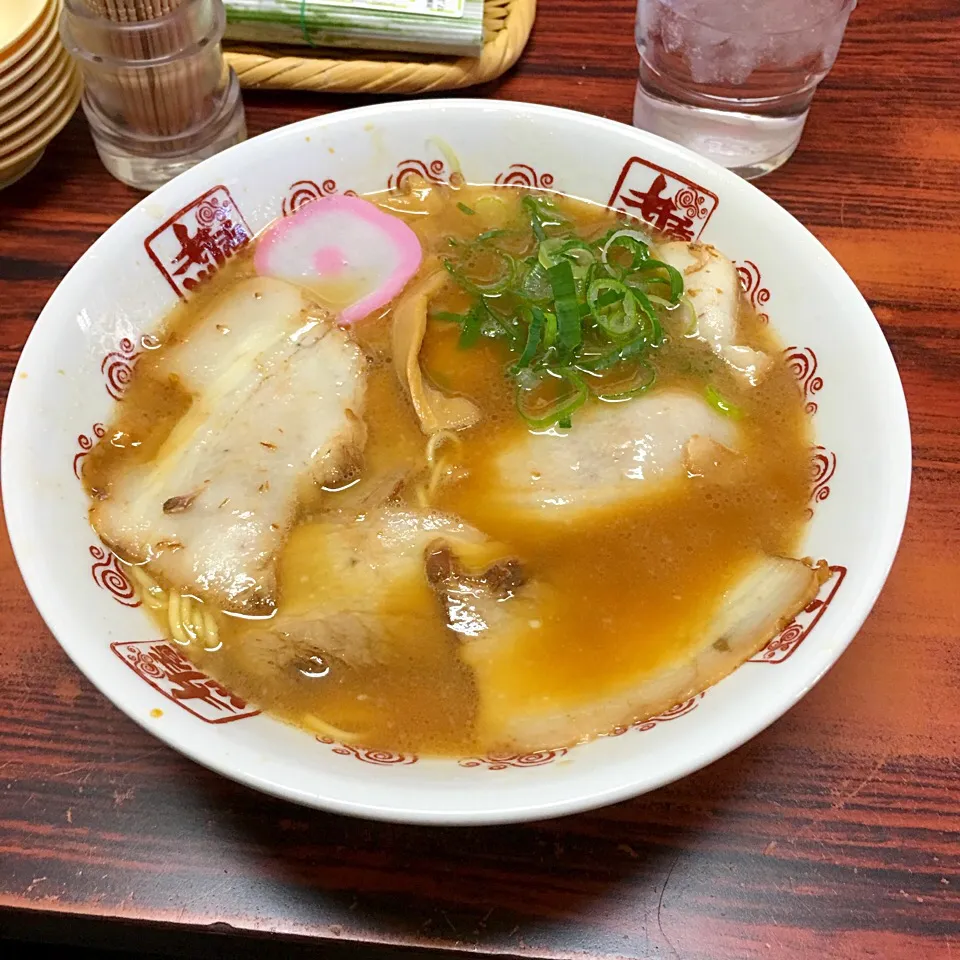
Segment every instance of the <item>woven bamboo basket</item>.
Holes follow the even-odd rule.
[[[226,57],[238,75],[241,85],[246,88],[300,90],[351,93],[412,94],[461,88],[490,81],[507,71],[518,59],[528,40],[536,13],[536,0],[484,0],[484,48],[479,58],[434,59],[408,54],[380,54],[368,51],[354,54],[342,51],[304,49],[291,56],[289,47],[258,47],[245,44],[227,45]]]

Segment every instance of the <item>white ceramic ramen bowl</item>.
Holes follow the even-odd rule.
[[[27,586],[50,629],[79,668],[119,708],[164,742],[217,772],[271,794],[325,810],[386,820],[467,824],[518,821],[570,813],[641,794],[692,772],[736,748],[778,718],[815,684],[856,634],[885,581],[901,535],[909,491],[911,450],[905,398],[890,351],[868,306],[840,266],[804,227],[752,185],[670,142],[614,122],[563,110],[508,102],[435,100],[373,106],[312,119],[252,139],[202,163],[141,201],[88,250],[59,286],[36,323],[16,371],[4,421],[1,480],[10,535]],[[773,323],[785,345],[816,433],[809,523],[802,553],[827,558],[835,571],[818,596],[766,649],[706,693],[621,733],[580,746],[534,754],[436,759],[361,749],[319,739],[267,717],[191,667],[176,646],[165,642],[136,600],[130,583],[90,530],[78,469],[124,390],[139,351],[140,336],[249,237],[311,198],[337,191],[369,192],[397,184],[411,171],[438,181],[449,176],[454,155],[468,180],[545,187],[631,210],[670,231],[712,243],[737,262],[748,298]]]

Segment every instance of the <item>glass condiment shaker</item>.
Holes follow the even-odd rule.
[[[85,84],[82,103],[98,153],[109,172],[128,185],[150,191],[204,159],[246,138],[245,120],[238,79],[223,59],[221,43],[226,20],[222,0],[65,0],[59,28],[64,45],[81,66]]]

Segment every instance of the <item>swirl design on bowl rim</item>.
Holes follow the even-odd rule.
[[[95,583],[101,588],[107,591],[120,603],[129,607],[138,607],[142,604],[131,580],[121,568],[114,554],[108,550],[98,545],[89,546],[89,552],[94,561],[91,570],[91,574]]]
[[[550,173],[538,174],[536,170],[528,164],[520,163],[514,163],[509,166],[507,170],[498,174],[494,181],[496,185],[507,186],[517,186],[529,188],[537,188],[550,189],[554,183],[554,176]]]

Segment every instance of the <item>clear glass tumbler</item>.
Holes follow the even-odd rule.
[[[747,178],[758,177],[781,166],[797,147],[815,89],[834,64],[848,18],[857,0],[638,0],[636,34],[640,63],[634,110],[634,125],[684,145]]]

